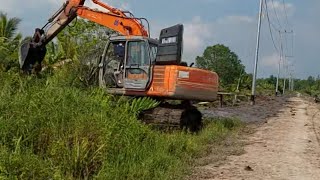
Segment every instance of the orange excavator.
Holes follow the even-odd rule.
[[[149,37],[149,28],[146,30],[143,22],[149,23],[145,18],[136,18],[130,12],[120,10],[98,0],[91,0],[96,4],[106,11],[102,11],[88,8],[84,6],[85,0],[67,0],[63,5],[48,21],[44,27],[36,29],[32,40],[21,45],[20,52],[20,66],[23,71],[29,72],[34,68],[35,64],[41,65],[46,53],[46,45],[61,31],[78,16],[106,27],[119,33],[120,35],[110,37],[108,42],[100,59],[99,68],[99,84],[105,87],[109,93],[120,95],[140,97],[151,97],[163,101],[169,99],[183,100],[180,105],[164,105],[168,103],[163,103],[157,108],[145,112],[144,116],[148,121],[173,124],[178,123],[181,127],[186,126],[194,130],[200,126],[201,122],[201,114],[190,102],[195,100],[198,101],[213,101],[217,99],[218,85],[218,75],[213,72],[191,67],[188,67],[186,63],[181,61],[182,56],[183,34],[183,25],[180,24],[161,30],[159,39],[154,39]]]

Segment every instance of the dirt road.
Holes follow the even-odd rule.
[[[255,133],[249,135],[245,141],[245,153],[239,156],[230,156],[223,165],[217,167],[216,163],[214,162],[196,168],[195,173],[191,178],[198,179],[250,179],[254,180],[259,179],[290,179],[305,180],[312,179],[316,180],[320,179],[320,142],[319,138],[320,132],[320,109],[316,104],[297,97],[287,99],[284,108],[278,110],[277,115],[266,119],[266,123],[257,128]]]

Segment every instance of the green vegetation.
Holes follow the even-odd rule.
[[[227,47],[223,45],[219,44],[216,45],[207,47],[204,52],[202,56],[198,56],[196,59],[196,63],[199,68],[210,70],[218,73],[220,78],[220,85],[224,87],[229,86],[231,85],[229,84],[236,84],[241,77],[245,75],[245,69],[244,65],[241,64],[241,61],[235,53],[233,52]]]
[[[57,41],[47,45],[48,51],[44,64],[48,66],[55,65],[60,61],[70,59],[74,62],[54,71],[47,67],[46,72],[37,77],[33,76],[24,77],[17,73],[18,43],[21,38],[15,31],[20,20],[13,18],[16,23],[11,23],[14,28],[5,28],[11,30],[11,38],[1,36],[0,43],[0,113],[0,179],[181,179],[185,177],[194,160],[208,152],[211,147],[238,132],[242,125],[238,120],[231,119],[210,121],[206,125],[203,131],[196,135],[178,131],[170,133],[162,133],[140,122],[137,117],[139,111],[157,105],[155,101],[146,98],[133,100],[111,96],[97,88],[88,86],[92,84],[90,81],[92,69],[79,64],[87,64],[97,58],[107,41],[97,41],[104,38],[103,34],[106,30],[92,23],[80,20],[65,30],[58,36]]]
[[[92,179],[182,179],[195,157],[199,157],[205,153],[209,146],[227,137],[233,132],[237,132],[242,125],[236,120],[224,120],[210,121],[204,130],[197,135],[182,132],[164,133],[156,131],[138,121],[136,116],[138,111],[147,107],[154,106],[156,102],[149,99],[131,101],[126,99],[113,97],[96,88],[85,88],[77,76],[71,74],[73,66],[67,66],[53,75],[47,74],[40,78],[31,76],[23,77],[11,72],[0,72],[0,158],[0,179]]]
[[[13,67],[17,67],[18,65],[18,60],[17,62],[18,56],[18,51],[17,51],[21,38],[21,34],[17,34],[17,29],[19,24],[21,20],[18,18],[8,18],[6,14],[0,12],[0,71],[3,70],[8,70],[12,68]]]
[[[320,97],[320,77],[315,78],[315,77],[310,76],[306,79],[295,79],[293,80],[294,86],[294,92],[299,92],[313,97],[316,96]],[[275,88],[277,79],[278,78],[272,75],[268,78],[262,78],[257,80],[257,90],[259,94],[270,95],[270,96],[275,94]],[[281,93],[283,92],[284,84],[284,79],[280,77],[279,82],[279,92]],[[286,91],[290,93],[293,92],[289,90],[290,85],[289,83],[289,79],[286,79],[286,85],[285,83]]]
[[[58,34],[56,42],[51,41],[47,47],[47,52],[46,56],[45,61],[47,65],[51,65],[63,60],[69,59],[80,62],[86,63],[91,60],[96,59],[101,55],[104,48],[108,41],[106,34],[113,32],[112,31],[98,24],[88,21],[82,19],[78,19],[72,23],[69,27],[65,28],[62,32]]]
[[[236,94],[244,95],[248,95],[251,93],[252,79],[252,74],[248,74],[245,72],[245,68],[241,61],[235,52],[232,52],[229,47],[221,44],[216,44],[218,45],[209,46],[205,49],[202,56],[197,56],[196,61],[197,67],[215,72],[219,75],[220,81],[219,87],[219,91],[226,92],[232,92]],[[316,78],[309,76],[306,80],[300,79],[294,79],[294,90],[303,93],[305,93],[311,96],[320,96],[320,77]],[[257,95],[266,95],[271,96],[275,95],[277,77],[272,75],[267,78],[261,78],[257,79],[256,87],[256,91]],[[281,94],[283,92],[284,84],[283,85],[284,79],[280,77],[278,89]],[[287,78],[285,86],[290,93],[289,86],[289,81]],[[233,97],[226,97],[226,101],[232,101]]]
[[[317,78],[310,76],[307,79],[303,80],[299,79],[294,81],[295,90],[299,91],[299,92],[307,94],[314,97],[315,96],[320,97],[320,77],[318,76]]]

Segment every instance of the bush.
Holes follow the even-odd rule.
[[[75,75],[67,77],[65,73],[72,74],[72,71],[62,70],[53,75],[49,74],[38,77],[31,76],[23,77],[13,73],[0,73],[0,127],[0,179],[93,179],[177,179],[182,178],[192,159],[201,155],[207,144],[225,136],[228,132],[238,127],[238,121],[232,120],[211,122],[198,136],[182,132],[176,132],[167,134],[151,130],[151,128],[138,121],[136,116],[141,109],[156,106],[156,102],[147,98],[129,101],[106,94],[103,90],[95,88],[83,88]]]

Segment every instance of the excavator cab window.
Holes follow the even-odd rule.
[[[128,57],[127,64],[131,66],[138,66],[149,65],[150,61],[148,54],[148,50],[147,49],[146,44],[144,41],[140,41],[136,42],[132,41],[134,42],[128,42]]]
[[[148,41],[144,40],[133,40],[127,42],[127,50],[125,74],[125,83],[124,87],[130,89],[138,89],[145,90],[149,81],[150,77],[150,67],[151,61],[150,57]]]
[[[150,50],[150,54],[151,64],[155,64],[156,60],[157,54],[158,45],[156,44],[151,43],[149,44]]]
[[[105,80],[107,86],[110,87],[123,87],[123,74],[124,70],[125,50],[125,46],[126,42],[124,41],[119,41],[117,42],[113,42],[109,43],[106,54],[106,57],[104,61],[104,82]]]
[[[108,87],[112,87],[129,89],[142,90],[146,89],[150,82],[150,78],[152,69],[151,66],[155,63],[157,52],[157,43],[151,43],[146,39],[119,40],[117,39],[111,41],[107,47],[105,54],[103,76],[106,83]]]
[[[114,70],[117,70],[119,65],[119,64],[123,64],[125,56],[125,42],[118,42],[116,43],[110,43],[108,48],[107,55],[107,59],[106,63],[109,67],[113,67]]]

